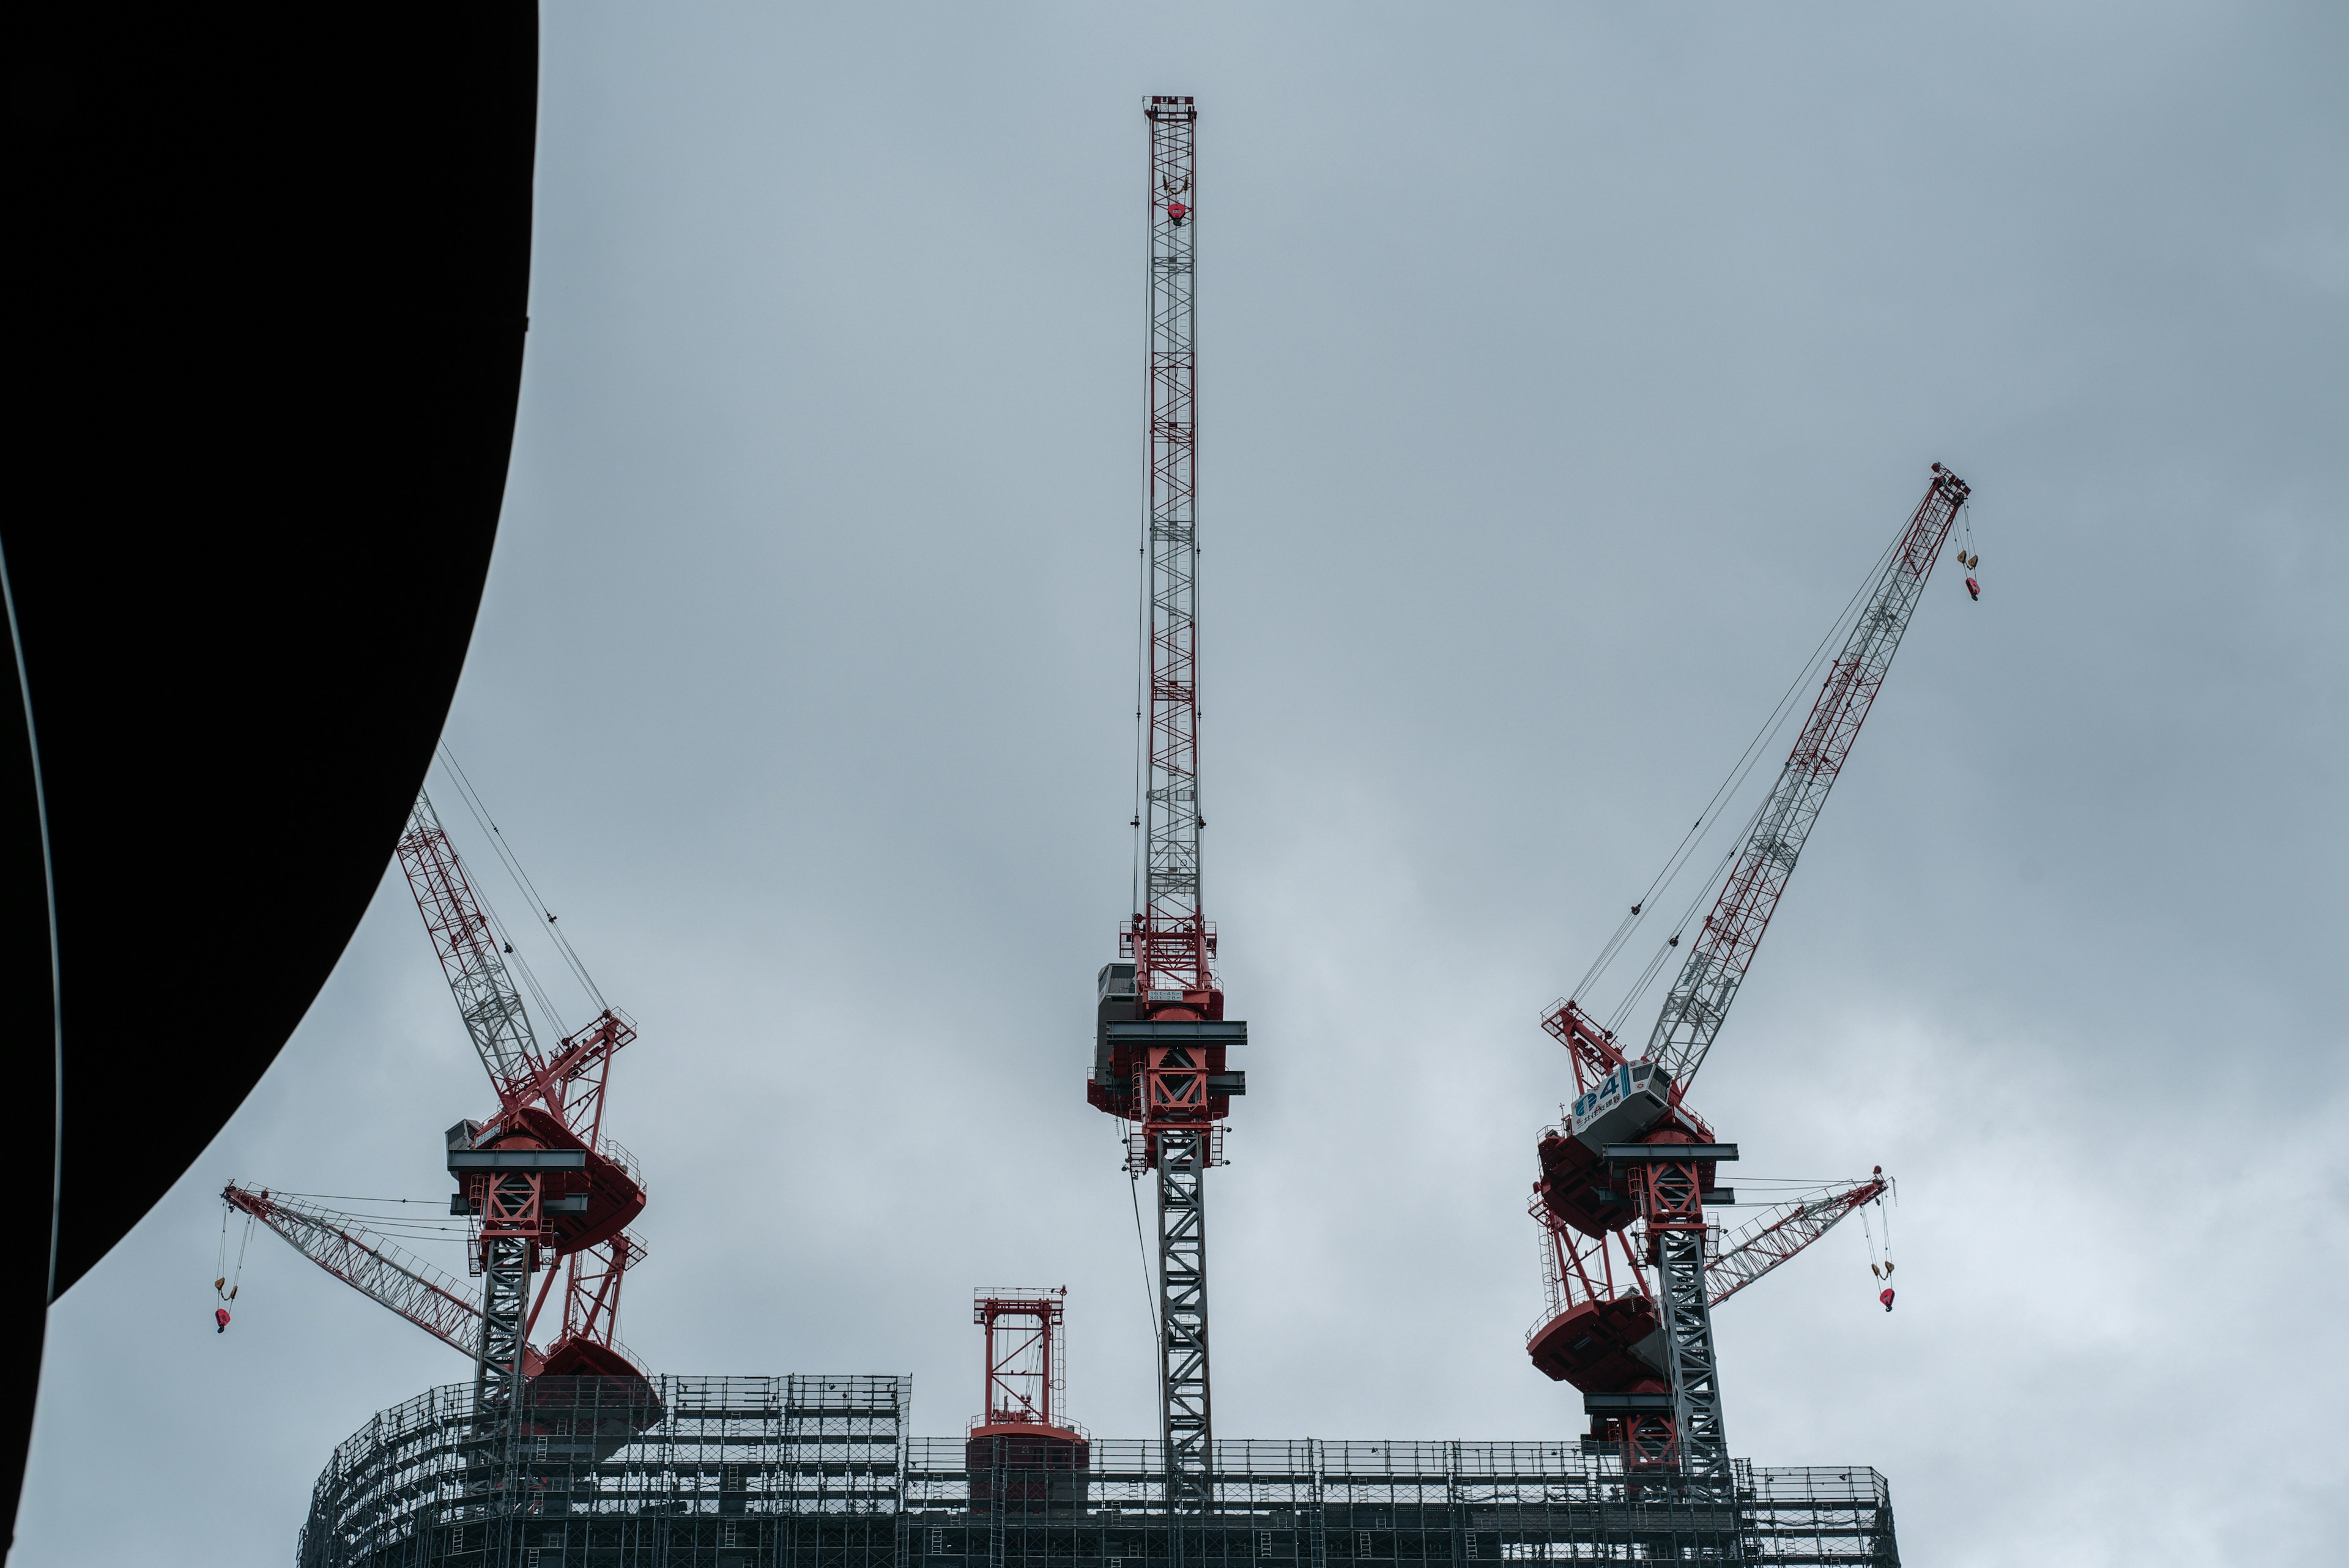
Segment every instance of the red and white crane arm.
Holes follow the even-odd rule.
[[[547,1068],[518,991],[501,953],[501,944],[427,794],[419,790],[408,827],[396,847],[399,861],[471,1038],[502,1101],[512,1103],[517,1096],[529,1096],[542,1085]]]
[[[1703,1063],[1787,884],[1805,843],[1864,722],[1969,487],[1937,462],[1928,492],[1887,560],[1815,701],[1810,714],[1672,985],[1642,1056],[1663,1066],[1679,1097]]]
[[[561,1040],[551,1057],[542,1049],[494,929],[467,876],[463,862],[443,828],[427,793],[419,792],[406,832],[398,844],[398,857],[466,1028],[507,1114],[541,1104],[585,1145],[598,1148],[605,1072],[610,1057],[636,1037],[635,1024],[623,1012],[608,1008],[579,1031]]]
[[[1802,1199],[1777,1205],[1722,1239],[1719,1251],[1708,1262],[1706,1272],[1711,1304],[1716,1306],[1746,1286],[1752,1284],[1823,1237],[1843,1219],[1882,1196],[1890,1185],[1880,1170],[1867,1179],[1833,1188]]]
[[[418,1260],[371,1231],[358,1219],[308,1202],[243,1189],[231,1182],[221,1194],[225,1204],[254,1217],[324,1270],[470,1357],[478,1355],[481,1324],[480,1307],[463,1283]],[[533,1351],[529,1371],[535,1375],[537,1356]]]

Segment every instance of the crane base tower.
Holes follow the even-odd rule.
[[[992,1441],[908,1436],[910,1380],[890,1376],[535,1379],[523,1419],[521,1469],[531,1507],[494,1531],[469,1501],[464,1480],[480,1447],[471,1384],[446,1386],[383,1413],[337,1448],[316,1486],[297,1568],[1140,1568],[1174,1562],[1268,1568],[1684,1561],[1898,1567],[1892,1510],[1885,1479],[1865,1467],[1760,1469],[1737,1459],[1727,1501],[1644,1496],[1616,1458],[1577,1442],[1217,1440],[1213,1461],[1215,1500],[1206,1519],[1168,1510],[1166,1458],[1159,1441],[1102,1439],[1050,1450],[1014,1435]]]

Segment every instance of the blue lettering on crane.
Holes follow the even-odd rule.
[[[1618,1105],[1630,1093],[1631,1076],[1629,1065],[1620,1065],[1607,1074],[1596,1087],[1578,1098],[1571,1106],[1570,1116],[1573,1128],[1578,1131],[1602,1112]]]

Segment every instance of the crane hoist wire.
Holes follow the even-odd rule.
[[[1733,867],[1737,853],[1750,837],[1769,799],[1766,795],[1756,805],[1744,827],[1704,880],[1694,889],[1681,917],[1673,925],[1665,941],[1659,945],[1633,983],[1608,1018],[1604,1026],[1610,1034],[1621,1028],[1675,951],[1688,925],[1712,898]]]
[[[254,1222],[254,1216],[247,1212],[238,1245],[234,1266],[232,1271],[228,1257],[228,1240],[231,1208],[223,1204],[222,1224],[216,1263],[215,1293],[222,1304],[234,1300],[241,1286],[241,1276]]]
[[[1152,1326],[1154,1345],[1158,1344],[1162,1331],[1154,1279],[1138,1199],[1138,1172],[1128,1168],[1130,1192],[1136,1230],[1139,1260],[1145,1295],[1145,1314]],[[1162,1353],[1161,1380],[1164,1376]]]
[[[273,1189],[270,1196],[299,1208],[312,1208],[329,1203],[365,1206],[337,1210],[331,1218],[357,1221],[371,1231],[419,1241],[464,1240],[471,1232],[471,1220],[449,1214],[445,1200],[315,1193]],[[234,1206],[223,1203],[225,1223],[225,1211]],[[247,1212],[248,1231],[253,1217]]]
[[[443,760],[459,785],[461,799],[489,836],[496,854],[578,981],[602,1010],[608,1005],[565,933],[559,929],[557,918],[546,904],[450,747],[444,742],[440,748]]]
[[[1656,896],[1676,880],[1701,842],[1717,827],[1725,806],[1769,750],[1775,736],[1798,708],[1795,700],[1834,647],[1839,647],[1868,593],[1882,575],[1901,542],[1898,535],[1883,548],[1805,661],[1640,898],[1635,900],[1570,996],[1578,1000],[1600,979],[1643,921]],[[1738,845],[1734,845],[1695,898],[1669,939],[1617,1012],[1626,1013],[1651,981],[1709,888],[1726,874]],[[1609,1020],[1609,1028],[1618,1027],[1620,1020]]]
[[[440,753],[465,806],[487,836],[498,858],[566,965],[600,1012],[609,1006],[567,935],[560,928],[556,915],[548,907],[452,751],[444,742]],[[478,888],[477,892],[504,947],[512,952],[530,989],[562,1033],[569,1033],[522,953],[514,951],[511,934]]]

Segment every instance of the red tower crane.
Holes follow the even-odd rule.
[[[974,1322],[982,1327],[986,1374],[982,1414],[968,1428],[966,1461],[974,1508],[987,1508],[999,1495],[1008,1502],[1027,1505],[1072,1501],[1090,1465],[1090,1438],[1065,1414],[1065,1286],[1047,1289],[991,1289],[974,1293]]]
[[[1717,1262],[1734,1282],[1726,1291],[1709,1285],[1705,1205],[1718,1165],[1738,1157],[1685,1102],[1690,1085],[1711,1048],[1828,794],[1869,711],[1969,487],[1937,462],[1926,493],[1883,561],[1788,757],[1728,864],[1728,874],[1673,982],[1644,1050],[1634,1059],[1571,998],[1553,1008],[1544,1026],[1568,1049],[1578,1094],[1560,1125],[1542,1137],[1533,1209],[1548,1231],[1563,1308],[1529,1337],[1528,1351],[1544,1372],[1582,1388],[1595,1436],[1620,1440],[1634,1476],[1673,1479],[1691,1495],[1727,1500],[1733,1489],[1710,1316],[1711,1305],[1814,1241],[1837,1220],[1877,1195],[1863,1182],[1768,1217]]]
[[[397,855],[461,1015],[498,1096],[498,1111],[486,1122],[462,1121],[448,1134],[448,1167],[461,1185],[450,1211],[473,1220],[470,1268],[482,1278],[481,1304],[455,1311],[453,1282],[390,1246],[352,1216],[230,1185],[222,1199],[264,1223],[326,1271],[475,1358],[477,1404],[486,1426],[510,1428],[521,1420],[523,1382],[536,1376],[646,1377],[616,1337],[621,1286],[645,1249],[625,1231],[647,1200],[628,1154],[601,1130],[611,1057],[636,1036],[633,1022],[609,1007],[549,1052],[541,1047],[503,955],[512,949],[500,940],[427,795],[420,792]],[[564,1286],[558,1329],[543,1352],[532,1344],[533,1333],[558,1282]],[[550,1261],[564,1267],[548,1270],[533,1296],[530,1277]]]
[[[1225,998],[1212,970],[1217,941],[1202,900],[1203,813],[1197,741],[1195,599],[1197,549],[1194,254],[1198,216],[1195,163],[1195,102],[1189,97],[1154,96],[1143,104],[1151,139],[1145,191],[1149,241],[1146,369],[1149,417],[1143,627],[1146,660],[1137,807],[1134,909],[1118,937],[1122,957],[1098,971],[1096,1051],[1087,1086],[1088,1103],[1127,1122],[1127,1170],[1156,1172],[1162,1409],[1168,1506],[1178,1517],[1203,1517],[1212,1509],[1212,1446],[1204,1172],[1220,1160],[1220,1126],[1232,1096],[1245,1092],[1244,1074],[1227,1070],[1227,1050],[1247,1042],[1246,1023],[1224,1018]]]
[[[472,1267],[483,1276],[483,1340],[477,1368],[478,1400],[483,1411],[515,1410],[532,1328],[559,1279],[565,1282],[562,1328],[546,1355],[546,1371],[556,1375],[645,1376],[614,1343],[621,1285],[641,1251],[623,1232],[647,1202],[630,1156],[601,1130],[611,1059],[636,1036],[633,1023],[609,1007],[548,1053],[541,1045],[503,955],[505,951],[426,792],[420,792],[396,853],[465,1025],[498,1097],[498,1110],[488,1122],[463,1121],[449,1131],[449,1168],[461,1183],[451,1210],[476,1218]],[[564,1263],[531,1295],[529,1277],[546,1259]]]

